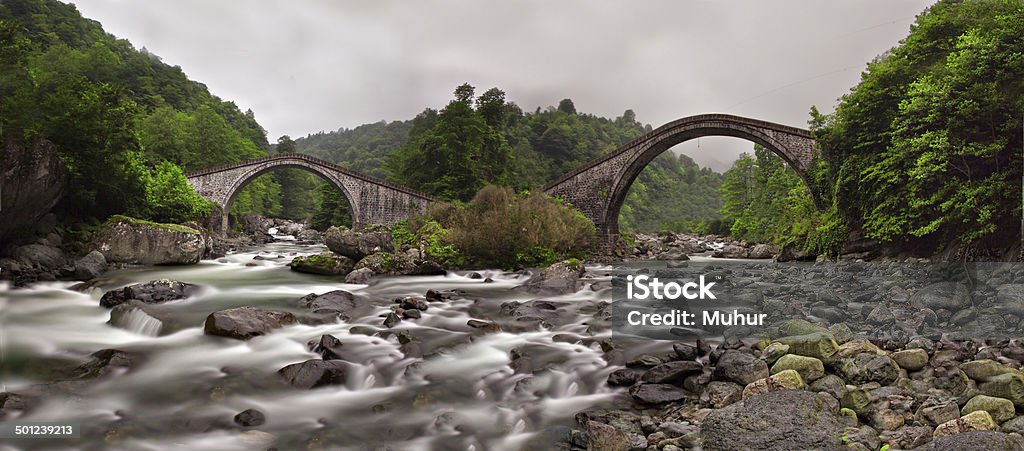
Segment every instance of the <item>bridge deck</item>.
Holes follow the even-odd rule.
[[[380,185],[392,189],[432,201],[436,200],[434,196],[411,188],[351,170],[330,162],[301,153],[281,153],[255,159],[246,160],[236,163],[220,165],[195,171],[187,174],[188,178],[198,177],[208,175],[213,173],[236,169],[252,165],[271,161],[297,159],[312,163],[366,182]]]

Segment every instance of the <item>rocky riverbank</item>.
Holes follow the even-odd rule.
[[[627,261],[638,260],[657,260],[684,261],[693,255],[699,255],[720,258],[761,259],[802,260],[814,260],[813,256],[805,255],[782,254],[778,247],[770,244],[753,244],[716,235],[701,235],[686,233],[668,233],[636,233],[622,251],[622,259]]]
[[[951,265],[830,263],[787,267],[776,264],[712,267],[704,270],[725,274],[728,287],[741,289],[757,310],[770,316],[767,328],[735,326],[723,331],[724,338],[715,342],[615,341],[605,344],[609,361],[624,365],[609,374],[606,384],[627,389],[615,403],[578,413],[576,428],[554,431],[564,437],[564,449],[666,450],[821,449],[1024,449],[1024,371],[1024,340],[1019,338],[1024,324],[1024,271],[1015,265],[985,264],[957,270]],[[638,351],[646,346],[660,346],[661,352]]]

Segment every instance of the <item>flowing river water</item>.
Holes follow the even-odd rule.
[[[0,449],[232,450],[237,449],[402,449],[500,450],[530,448],[558,425],[571,425],[574,412],[613,400],[618,390],[606,385],[607,374],[620,367],[610,363],[600,344],[612,331],[588,324],[594,310],[611,298],[608,268],[592,268],[580,291],[552,299],[579,304],[577,314],[558,325],[487,332],[466,325],[469,319],[498,320],[502,302],[539,299],[516,288],[530,278],[526,272],[479,271],[490,283],[456,271],[443,276],[376,277],[367,285],[344,284],[341,279],[293,272],[286,265],[295,256],[320,252],[324,247],[279,241],[192,266],[131,268],[109,271],[94,287],[80,292],[67,282],[42,283],[23,289],[0,288],[1,391],[41,394],[39,403],[16,421],[80,423],[81,439],[0,441]],[[370,297],[377,307],[371,315],[346,321],[292,325],[246,341],[204,335],[202,324],[213,311],[245,305],[303,314],[295,299],[310,293],[320,294],[340,289]],[[111,288],[165,278],[202,285],[198,295],[164,305],[173,319],[162,323],[146,315],[126,317],[118,328],[109,324],[110,310],[99,306],[98,298]],[[342,341],[343,358],[352,364],[346,384],[303,390],[287,386],[276,373],[283,366],[321,357],[307,345],[327,333]],[[143,356],[130,370],[76,385],[54,384],[50,368],[85,363],[94,351],[114,348]],[[431,303],[420,319],[402,321],[390,331],[381,322],[397,297],[423,294],[429,289],[455,291],[450,300]],[[266,414],[266,424],[248,429],[234,425],[231,417],[250,408]],[[401,345],[394,332],[403,330],[416,338],[419,348],[413,352]]]

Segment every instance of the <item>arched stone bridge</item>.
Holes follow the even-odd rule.
[[[569,203],[595,224],[600,245],[607,248],[613,245],[619,234],[618,221],[619,213],[631,185],[647,164],[664,151],[684,141],[705,136],[729,136],[745,139],[768,148],[785,160],[806,183],[805,174],[811,163],[814,147],[814,139],[808,130],[737,116],[722,114],[707,114],[683,118],[666,124],[583,166],[544,188],[546,194],[562,199]]]
[[[228,213],[233,199],[248,182],[270,170],[289,167],[307,170],[323,178],[344,193],[352,209],[354,227],[381,224],[389,225],[407,218],[412,214],[422,213],[433,196],[396,184],[365,175],[304,154],[286,153],[205,169],[188,174],[188,183],[204,198],[220,206],[222,210],[220,229],[222,233],[228,230]]]

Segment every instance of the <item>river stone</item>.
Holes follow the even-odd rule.
[[[325,334],[320,337],[319,341],[315,341],[311,342],[309,347],[312,352],[320,354],[323,360],[342,360],[341,351],[343,344],[339,339],[332,335]]]
[[[370,270],[376,275],[412,275],[417,274],[417,266],[412,257],[404,253],[399,252],[393,253],[381,252],[377,252],[366,256],[361,259],[356,263],[355,268],[357,270],[366,268]]]
[[[812,382],[824,376],[825,375],[823,363],[818,359],[812,357],[800,356],[792,354],[787,354],[778,359],[771,368],[770,373],[775,374],[787,370],[794,370],[799,373],[802,379],[807,382]]]
[[[108,266],[107,262],[102,253],[94,250],[74,262],[74,278],[82,280],[90,280],[98,277],[107,270]]]
[[[1015,408],[1013,402],[1009,400],[985,395],[976,395],[969,400],[961,410],[961,414],[965,416],[971,412],[980,411],[988,412],[992,418],[997,423],[1001,423],[1014,417],[1015,413]]]
[[[678,358],[681,360],[696,360],[699,355],[699,351],[696,346],[685,343],[673,343],[673,350]]]
[[[779,338],[775,341],[786,345],[790,347],[790,353],[800,355],[817,358],[825,362],[830,362],[840,346],[830,334],[826,333],[812,333],[803,335],[787,336]]]
[[[789,353],[789,346],[778,342],[772,342],[762,351],[761,358],[769,365],[773,364],[781,357]]]
[[[113,216],[97,234],[95,240],[96,249],[103,254],[107,262],[149,265],[193,264],[199,262],[208,247],[206,237],[199,231],[182,225],[157,223],[121,216]]]
[[[1003,423],[999,428],[1000,432],[1009,433],[1015,433],[1019,434],[1024,435],[1024,416],[1019,416]]]
[[[157,304],[186,298],[198,292],[200,287],[196,285],[168,279],[162,279],[143,283],[130,285],[122,288],[109,291],[100,298],[100,305],[109,308],[133,300],[149,304]]]
[[[578,291],[578,284],[579,278],[584,274],[584,265],[578,261],[564,261],[556,263],[533,275],[521,288],[530,293],[543,296],[555,296],[573,293]]]
[[[934,426],[954,420],[960,417],[960,412],[956,402],[946,402],[933,405],[922,406],[918,411],[917,415],[922,422]]]
[[[966,362],[960,365],[960,369],[970,378],[980,382],[986,381],[994,377],[1004,374],[1020,374],[1018,370],[1008,367],[996,361],[989,359],[983,359]]]
[[[296,257],[288,264],[292,271],[321,275],[344,275],[350,273],[355,263],[349,258],[328,252],[325,253]]]
[[[917,448],[931,441],[932,437],[933,428],[925,426],[904,426],[894,431],[885,431],[881,436],[882,441],[889,445],[891,449],[912,449]]]
[[[16,418],[22,415],[28,408],[31,403],[30,398],[15,393],[7,392],[0,392],[0,421]]]
[[[704,366],[700,363],[695,361],[672,361],[654,367],[645,372],[640,379],[644,382],[657,384],[674,383],[680,382],[689,375],[698,374],[702,372]]]
[[[235,415],[233,419],[236,424],[243,427],[254,427],[262,425],[265,423],[265,416],[261,411],[254,409],[248,409]]]
[[[879,304],[870,312],[866,319],[867,323],[878,325],[885,325],[894,321],[895,317],[888,307],[883,304]]]
[[[345,319],[350,320],[368,315],[373,312],[374,307],[371,301],[365,297],[354,294],[344,290],[335,290],[320,295],[310,294],[298,299],[297,303],[299,306],[307,309],[314,313],[326,313],[339,315]]]
[[[143,359],[139,355],[132,353],[116,349],[103,349],[90,354],[91,359],[71,370],[72,375],[77,379],[88,379],[123,373],[135,367]]]
[[[54,271],[64,266],[66,262],[66,258],[62,250],[51,246],[40,244],[31,244],[18,247],[14,250],[13,256],[25,266],[31,267],[42,270]]]
[[[309,389],[329,385],[338,385],[346,383],[349,365],[345,362],[334,360],[328,361],[313,359],[304,362],[288,365],[277,371],[289,384],[296,388]]]
[[[613,386],[622,386],[626,387],[631,386],[637,382],[643,374],[643,372],[639,370],[631,368],[621,368],[609,374],[607,381],[608,385]]]
[[[372,269],[366,268],[361,268],[352,271],[346,276],[345,281],[346,284],[364,284],[368,283],[370,279],[375,275]]]
[[[783,336],[796,336],[820,333],[831,335],[827,328],[814,324],[806,320],[800,319],[791,319],[783,321],[779,325],[779,333]]]
[[[928,451],[952,451],[975,450],[998,451],[1024,451],[1024,442],[1018,437],[998,432],[988,431],[970,431],[936,438],[929,446],[922,448]]]
[[[842,400],[846,396],[847,390],[845,382],[839,377],[833,374],[829,374],[810,383],[808,389],[815,392],[821,392],[830,394],[838,400]]]
[[[909,371],[917,371],[922,369],[928,363],[929,357],[927,352],[923,349],[906,349],[892,353],[891,357],[900,367]]]
[[[996,300],[997,304],[1006,310],[1018,316],[1024,314],[1024,284],[1018,283],[1001,285],[997,289]]]
[[[756,380],[764,378],[770,375],[767,365],[764,361],[757,358],[748,353],[734,350],[728,350],[719,358],[713,374],[716,379],[733,381],[741,385],[746,385]]]
[[[942,309],[953,312],[973,306],[969,290],[963,283],[948,281],[946,282],[939,282],[928,285],[918,290],[909,299],[912,306],[929,308],[936,311]]]
[[[971,431],[991,431],[996,429],[996,424],[988,412],[982,410],[972,412],[960,418],[943,423],[936,427],[932,437],[936,438]]]
[[[205,334],[245,340],[268,333],[272,330],[296,322],[295,316],[290,312],[272,311],[246,306],[218,311],[210,314],[205,321],[204,330]]]
[[[883,385],[889,385],[899,377],[899,367],[889,356],[862,353],[850,358],[840,360],[836,367],[838,374],[851,384],[863,384],[871,382],[877,382]]]
[[[333,226],[326,231],[324,237],[325,243],[330,250],[338,254],[355,260],[359,260],[371,254],[378,252],[390,253],[394,251],[394,242],[390,231],[385,227],[380,227],[357,231],[343,227]]]
[[[784,390],[799,390],[805,388],[805,384],[799,374],[794,370],[785,370],[778,373],[762,379],[752,382],[744,387],[742,394],[743,399],[765,393]]]
[[[840,345],[833,358],[839,359],[850,358],[862,353],[877,354],[884,354],[884,352],[875,345],[868,341],[863,339],[854,339]]]
[[[827,395],[795,390],[786,390],[753,396],[745,400],[711,412],[702,423],[703,449],[707,451],[746,450],[785,451],[805,449],[837,449],[841,446],[840,437],[843,429],[836,401]]]
[[[1007,399],[1011,401],[1018,407],[1024,407],[1024,377],[1020,374],[1004,374],[992,377],[977,386],[981,393],[991,396]]]
[[[711,381],[701,393],[700,402],[715,409],[719,409],[739,401],[742,399],[743,387],[732,382],[720,381]]]
[[[633,398],[641,402],[649,404],[659,404],[678,401],[686,398],[686,392],[682,389],[673,385],[667,384],[648,384],[640,383],[630,388],[629,393]]]

